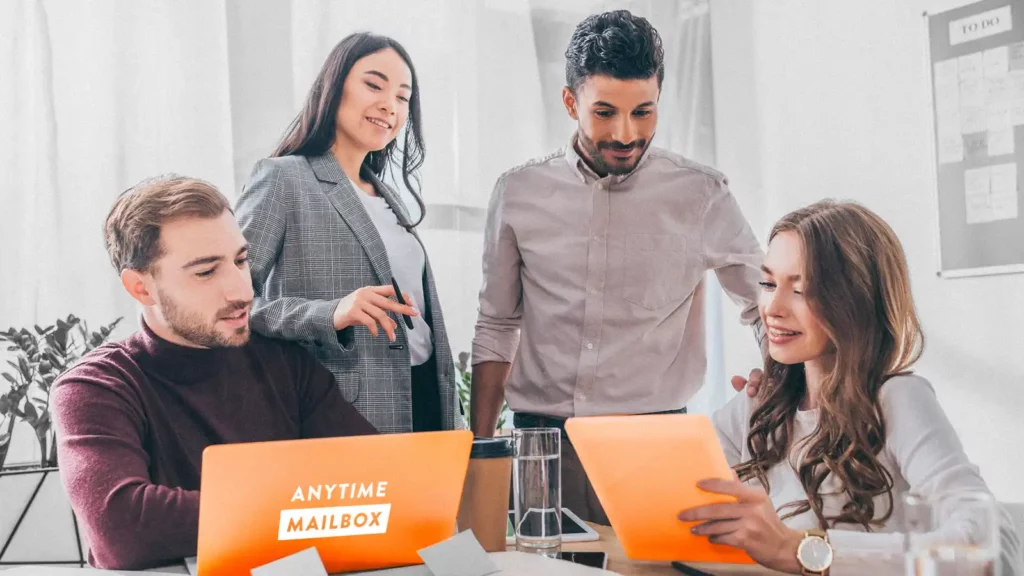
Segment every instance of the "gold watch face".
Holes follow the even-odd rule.
[[[800,564],[807,570],[813,572],[823,572],[831,566],[833,558],[833,552],[831,546],[822,538],[815,536],[808,536],[802,540],[798,548],[797,557]]]

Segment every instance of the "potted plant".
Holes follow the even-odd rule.
[[[459,378],[457,384],[457,388],[460,400],[464,408],[466,424],[470,425],[470,405],[472,375],[469,363],[470,353],[463,352],[458,355],[458,361],[456,366],[459,373]],[[503,400],[496,427],[499,431],[503,429],[505,425],[505,419],[508,408],[507,404]]]
[[[76,363],[80,357],[105,342],[122,318],[91,333],[85,322],[70,314],[66,319],[58,319],[54,325],[43,328],[34,325],[34,332],[24,328],[0,331],[0,341],[8,343],[7,351],[14,353],[15,359],[6,362],[13,369],[0,374],[11,387],[0,398],[0,469],[4,468],[13,436],[15,423],[19,420],[31,425],[40,447],[39,468],[55,467],[57,463],[55,442],[49,403],[51,387],[57,378]]]
[[[0,495],[5,491],[5,481],[20,482],[27,476],[35,487],[26,503],[17,508],[13,517],[0,517],[0,523],[11,521],[14,526],[0,545],[0,566],[25,563],[22,553],[13,546],[19,528],[28,516],[42,512],[31,512],[45,483],[60,482],[56,475],[50,476],[57,471],[56,440],[50,408],[50,393],[55,380],[78,362],[80,357],[104,343],[121,320],[120,318],[94,332],[89,330],[84,322],[71,314],[65,319],[58,319],[54,325],[43,328],[35,325],[32,330],[11,328],[0,332],[0,342],[7,342],[6,352],[13,353],[13,359],[6,360],[10,371],[0,371],[0,391],[6,390],[0,397]],[[15,424],[20,421],[28,424],[34,432],[40,455],[37,462],[23,463],[5,467],[16,428]],[[69,513],[66,526],[74,530],[75,551],[53,550],[56,557],[47,559],[44,563],[85,565],[85,555],[77,520],[66,501]],[[60,519],[51,518],[49,528],[56,531],[62,523]],[[28,563],[41,563],[31,558]]]

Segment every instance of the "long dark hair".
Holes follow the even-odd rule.
[[[418,81],[412,60],[402,45],[392,38],[365,32],[348,35],[337,44],[328,56],[310,90],[301,111],[291,123],[280,143],[271,156],[276,157],[292,155],[319,156],[328,152],[335,139],[335,126],[337,110],[342,96],[343,87],[348,75],[356,62],[366,56],[388,49],[394,50],[405,62],[412,74],[412,87],[403,146],[396,152],[398,139],[392,140],[383,150],[368,152],[361,167],[381,180],[388,168],[398,168],[396,153],[401,155],[401,173],[405,185],[419,206],[421,217],[407,228],[415,227],[424,219],[426,209],[419,192],[419,180],[416,172],[423,164],[425,153]]]
[[[806,299],[827,333],[834,359],[819,392],[819,424],[810,437],[799,445],[807,448],[797,470],[807,498],[781,507],[790,509],[783,519],[812,511],[822,529],[841,523],[859,524],[869,530],[890,518],[893,508],[893,479],[879,459],[887,435],[879,399],[880,389],[890,377],[907,373],[922,354],[924,339],[911,295],[909,274],[902,246],[892,229],[875,213],[855,203],[823,201],[787,215],[774,226],[769,239],[784,231],[798,234],[804,248]],[[758,404],[751,417],[747,445],[752,458],[735,467],[740,480],[755,478],[770,492],[766,473],[773,466],[788,459],[792,449],[791,425],[806,390],[804,364],[785,365],[768,358],[766,362],[766,384],[759,393]],[[821,487],[830,474],[837,480],[838,488],[849,500],[836,516],[825,516]],[[886,508],[877,515],[873,499],[880,495],[888,500]]]

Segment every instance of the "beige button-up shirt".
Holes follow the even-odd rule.
[[[759,343],[764,337],[756,305],[763,252],[721,173],[659,148],[650,147],[631,174],[600,178],[588,168],[571,144],[563,150],[511,170],[499,178],[489,204],[483,256],[483,278],[471,362],[513,362],[505,396],[511,410],[557,417],[648,413],[682,408],[703,383],[706,367],[703,295],[705,270],[714,269],[724,290],[743,308],[741,322],[753,326]]]

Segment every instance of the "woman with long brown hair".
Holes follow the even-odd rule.
[[[924,339],[913,301],[904,251],[893,230],[878,216],[859,204],[823,201],[785,216],[771,231],[763,272],[760,312],[770,338],[764,385],[755,399],[741,394],[713,416],[722,446],[740,481],[709,480],[701,483],[703,490],[734,496],[738,502],[689,509],[679,514],[680,520],[699,523],[691,529],[715,542],[745,549],[757,562],[780,571],[809,574],[846,573],[902,573],[904,537],[902,496],[911,490],[933,501],[961,491],[989,491],[976,466],[970,463],[929,382],[909,371],[923,351]],[[1010,517],[1002,512],[1002,575],[1021,574],[1019,541]],[[946,517],[939,531],[968,537],[970,526]]]

